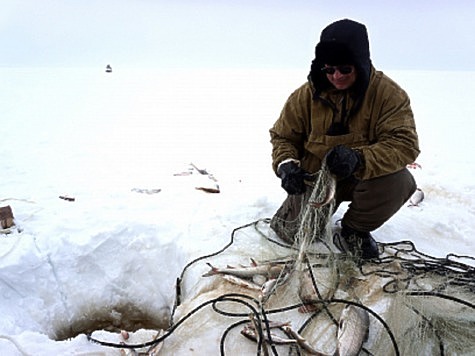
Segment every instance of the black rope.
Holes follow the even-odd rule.
[[[235,294],[227,294],[226,297],[221,300],[217,301],[213,304],[213,310],[223,315],[237,317],[243,315],[239,313],[221,312],[216,306],[217,303],[223,301],[240,303],[243,304],[251,310],[254,317],[259,320],[259,314],[256,308],[255,308],[250,304],[233,296],[244,296],[247,298],[252,299],[247,296],[243,295]],[[230,330],[235,327],[242,324],[242,321],[241,321],[234,324],[224,332],[220,341],[220,352],[222,356],[225,356],[224,347],[226,338]],[[257,322],[257,332],[259,336],[258,341],[257,355],[259,356],[261,352],[263,341],[263,333],[260,322]],[[244,315],[250,315],[248,313]]]
[[[319,291],[313,270],[315,268],[328,266],[328,257],[332,256],[335,263],[346,256],[335,255],[331,253],[307,253],[314,258],[326,259],[324,261],[310,264],[307,257],[305,261],[318,299],[314,301],[301,303],[273,309],[265,310],[262,304],[253,297],[243,294],[231,293],[203,302],[175,323],[173,319],[176,309],[181,303],[181,283],[186,272],[191,266],[200,261],[220,254],[227,250],[234,242],[236,233],[240,230],[252,226],[263,236],[271,242],[290,249],[297,250],[294,246],[286,245],[271,239],[260,230],[258,225],[262,222],[268,224],[271,219],[260,219],[234,229],[231,234],[230,241],[221,249],[213,253],[199,257],[186,264],[176,282],[176,294],[169,327],[164,334],[154,340],[139,344],[112,343],[98,340],[87,334],[88,340],[104,346],[118,348],[135,349],[153,346],[163,341],[192,316],[210,305],[214,311],[222,315],[234,318],[248,318],[234,323],[227,328],[222,335],[220,343],[220,353],[224,356],[226,339],[231,331],[249,320],[249,316],[255,319],[257,339],[257,355],[261,354],[264,346],[264,342],[268,342],[274,355],[278,354],[272,339],[269,324],[268,315],[282,313],[313,304],[321,304],[334,325],[338,324],[328,308],[329,304],[336,303],[350,304],[364,309],[382,324],[391,341],[395,354],[399,356],[399,349],[395,336],[383,318],[369,308],[361,304],[347,300],[331,298],[324,299]],[[412,241],[401,241],[393,243],[379,243],[382,253],[380,258],[367,261],[360,261],[358,268],[363,276],[376,275],[390,280],[383,285],[383,291],[390,293],[403,293],[408,296],[437,297],[452,301],[475,309],[474,303],[439,292],[451,286],[463,287],[475,292],[475,267],[453,259],[467,259],[475,261],[474,257],[449,254],[444,258],[433,257],[418,251]],[[440,276],[439,285],[429,292],[422,289],[418,282],[434,276]],[[248,312],[232,312],[224,310],[218,305],[223,302],[240,303],[246,308]],[[413,309],[433,330],[439,342],[440,355],[444,355],[444,347],[442,339],[437,330],[423,314]],[[299,333],[306,329],[321,311],[312,314],[299,329]],[[393,263],[400,265],[400,270],[390,270]],[[289,354],[294,349],[300,354],[299,349],[293,346],[289,346]],[[268,341],[265,341],[264,332],[266,332]],[[338,263],[335,264],[339,277]],[[335,291],[340,283],[339,278]],[[363,350],[371,355],[369,351]]]
[[[207,255],[201,256],[193,260],[186,264],[176,282],[176,292],[174,306],[173,306],[170,318],[170,325],[173,325],[173,320],[176,309],[181,303],[181,283],[183,279],[185,273],[190,267],[196,263],[205,259],[213,257],[219,255],[225,251],[234,243],[235,233],[240,230],[256,224],[261,220],[258,220],[253,222],[246,224],[234,229],[231,234],[230,241],[224,247],[217,251]]]
[[[379,243],[383,250],[383,255],[390,254],[379,259],[373,260],[360,266],[360,271],[363,276],[368,276],[373,274],[385,278],[389,278],[394,277],[382,288],[385,292],[392,293],[403,290],[419,289],[419,280],[426,278],[431,278],[433,283],[433,276],[440,277],[437,289],[443,290],[451,286],[463,287],[475,293],[475,267],[453,260],[454,257],[460,259],[464,258],[475,261],[475,258],[450,254],[443,258],[434,257],[423,253],[417,250],[414,244],[410,241],[402,241],[395,243]],[[394,271],[390,270],[390,264],[398,263],[402,269]]]
[[[244,319],[230,325],[224,332],[221,338],[220,343],[220,355],[225,355],[224,344],[225,346],[225,340],[227,337],[228,333],[240,325],[248,323],[249,321],[248,319]],[[259,336],[257,342],[258,342],[257,349],[257,354],[258,356],[261,354],[261,350],[263,341],[261,335],[260,336],[261,331],[256,330],[259,334]]]
[[[304,258],[307,265],[311,279],[313,287],[319,300],[323,300],[322,296],[317,285],[315,277],[312,269],[309,263],[308,258]],[[338,322],[330,311],[327,306],[327,303],[323,302],[322,305],[326,313],[335,325],[338,325]],[[338,283],[336,286],[335,290],[336,290],[339,284],[339,277],[338,279]]]

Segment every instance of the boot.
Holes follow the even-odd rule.
[[[357,231],[344,225],[342,225],[340,236],[335,236],[335,245],[343,252],[349,253],[357,258],[366,259],[370,259],[379,257],[379,252],[377,243],[369,232],[365,232]]]

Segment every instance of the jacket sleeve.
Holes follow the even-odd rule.
[[[418,137],[409,98],[405,91],[401,89],[398,85],[387,78],[389,84],[383,86],[383,90],[376,91],[376,95],[382,96],[374,101],[380,103],[375,109],[378,118],[370,129],[370,144],[362,147],[358,147],[364,158],[364,168],[357,174],[360,179],[368,179],[396,172],[404,168],[408,164],[414,162],[420,152],[419,148]]]
[[[270,130],[270,134],[272,147],[272,166],[276,174],[278,165],[283,161],[289,159],[300,160],[303,152],[305,140],[307,136],[310,112],[309,97],[311,103],[311,91],[308,85],[304,85],[291,94],[284,106],[278,119]]]

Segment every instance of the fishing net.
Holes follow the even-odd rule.
[[[318,307],[303,325],[308,328],[305,336],[321,345],[319,350],[326,353],[333,350],[335,346],[328,348],[324,342],[335,338],[335,334],[321,333],[336,326],[338,311],[334,313],[336,299],[357,303],[374,315],[367,342],[364,346],[373,355],[388,354],[416,355],[429,354],[471,355],[475,353],[475,278],[474,257],[449,254],[444,258],[436,258],[420,252],[410,240],[389,244],[379,243],[380,258],[363,263],[348,256],[333,252],[333,229],[330,223],[333,210],[333,203],[315,208],[311,203],[325,200],[327,192],[332,184],[332,177],[324,167],[318,174],[312,193],[302,210],[294,246],[299,252],[296,258],[295,268],[301,271],[299,297],[304,304],[309,301],[318,302]],[[305,289],[305,278],[309,273],[313,285]],[[301,266],[306,259],[307,269]],[[308,293],[303,295],[302,288]],[[313,330],[307,326],[312,324]],[[321,316],[316,318],[318,312]]]
[[[312,207],[312,202],[325,200],[325,195],[332,183],[330,174],[323,168],[319,173],[312,193],[302,210],[294,246],[299,252],[296,258],[295,268],[300,270],[301,289],[298,296],[304,304],[309,301],[318,302],[319,307],[303,326],[313,324],[313,330],[307,329],[306,337],[320,344],[319,350],[326,353],[334,349],[326,347],[321,341],[334,339],[334,335],[322,334],[322,330],[332,329],[331,324],[335,326],[338,312],[334,313],[335,301],[339,299],[357,303],[382,319],[373,317],[368,340],[364,346],[372,355],[391,354],[413,355],[432,354],[468,355],[475,353],[475,269],[473,265],[475,259],[469,256],[458,256],[451,254],[443,258],[436,258],[420,252],[410,240],[389,244],[379,243],[380,258],[362,263],[347,256],[333,252],[333,230],[330,223],[334,205],[328,204],[318,208]],[[312,280],[312,288],[304,289],[308,294],[302,294],[307,272]],[[306,259],[307,269],[301,267]],[[320,318],[316,318],[315,313],[321,313]]]
[[[475,355],[475,257],[448,255],[441,259],[419,252],[411,241],[402,241],[395,243],[379,243],[380,257],[369,261],[362,261],[340,252],[333,244],[333,234],[339,230],[332,224],[334,179],[325,168],[316,173],[314,185],[302,203],[300,214],[293,223],[294,243],[282,242],[269,227],[270,219],[258,220],[233,230],[229,243],[218,251],[191,261],[185,268],[177,280],[176,298],[169,329],[157,339],[141,345],[128,345],[129,348],[150,347],[165,340],[164,350],[173,350],[193,335],[184,336],[183,325],[193,323],[193,331],[202,328],[208,333],[218,329],[220,336],[219,348],[221,355],[232,354],[237,350],[242,354],[288,355],[331,354],[347,340],[338,336],[345,308],[350,305],[369,316],[369,325],[364,325],[363,319],[348,320],[365,335],[354,354],[385,355]],[[254,277],[225,278],[227,273],[269,266],[269,273]],[[251,330],[253,334],[244,334],[245,330]]]

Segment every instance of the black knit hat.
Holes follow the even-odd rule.
[[[330,65],[334,65],[355,64],[354,56],[347,46],[341,43],[335,42],[321,42],[318,46],[318,51],[319,61],[324,64]]]
[[[321,69],[325,64],[334,65],[351,64],[355,66],[358,74],[357,81],[355,84],[355,89],[359,95],[363,94],[368,86],[371,69],[371,63],[367,30],[364,25],[355,21],[347,19],[343,19],[335,22],[326,27],[321,33],[320,40],[315,49],[315,58],[312,63],[309,79],[313,84],[317,92],[331,86]]]

